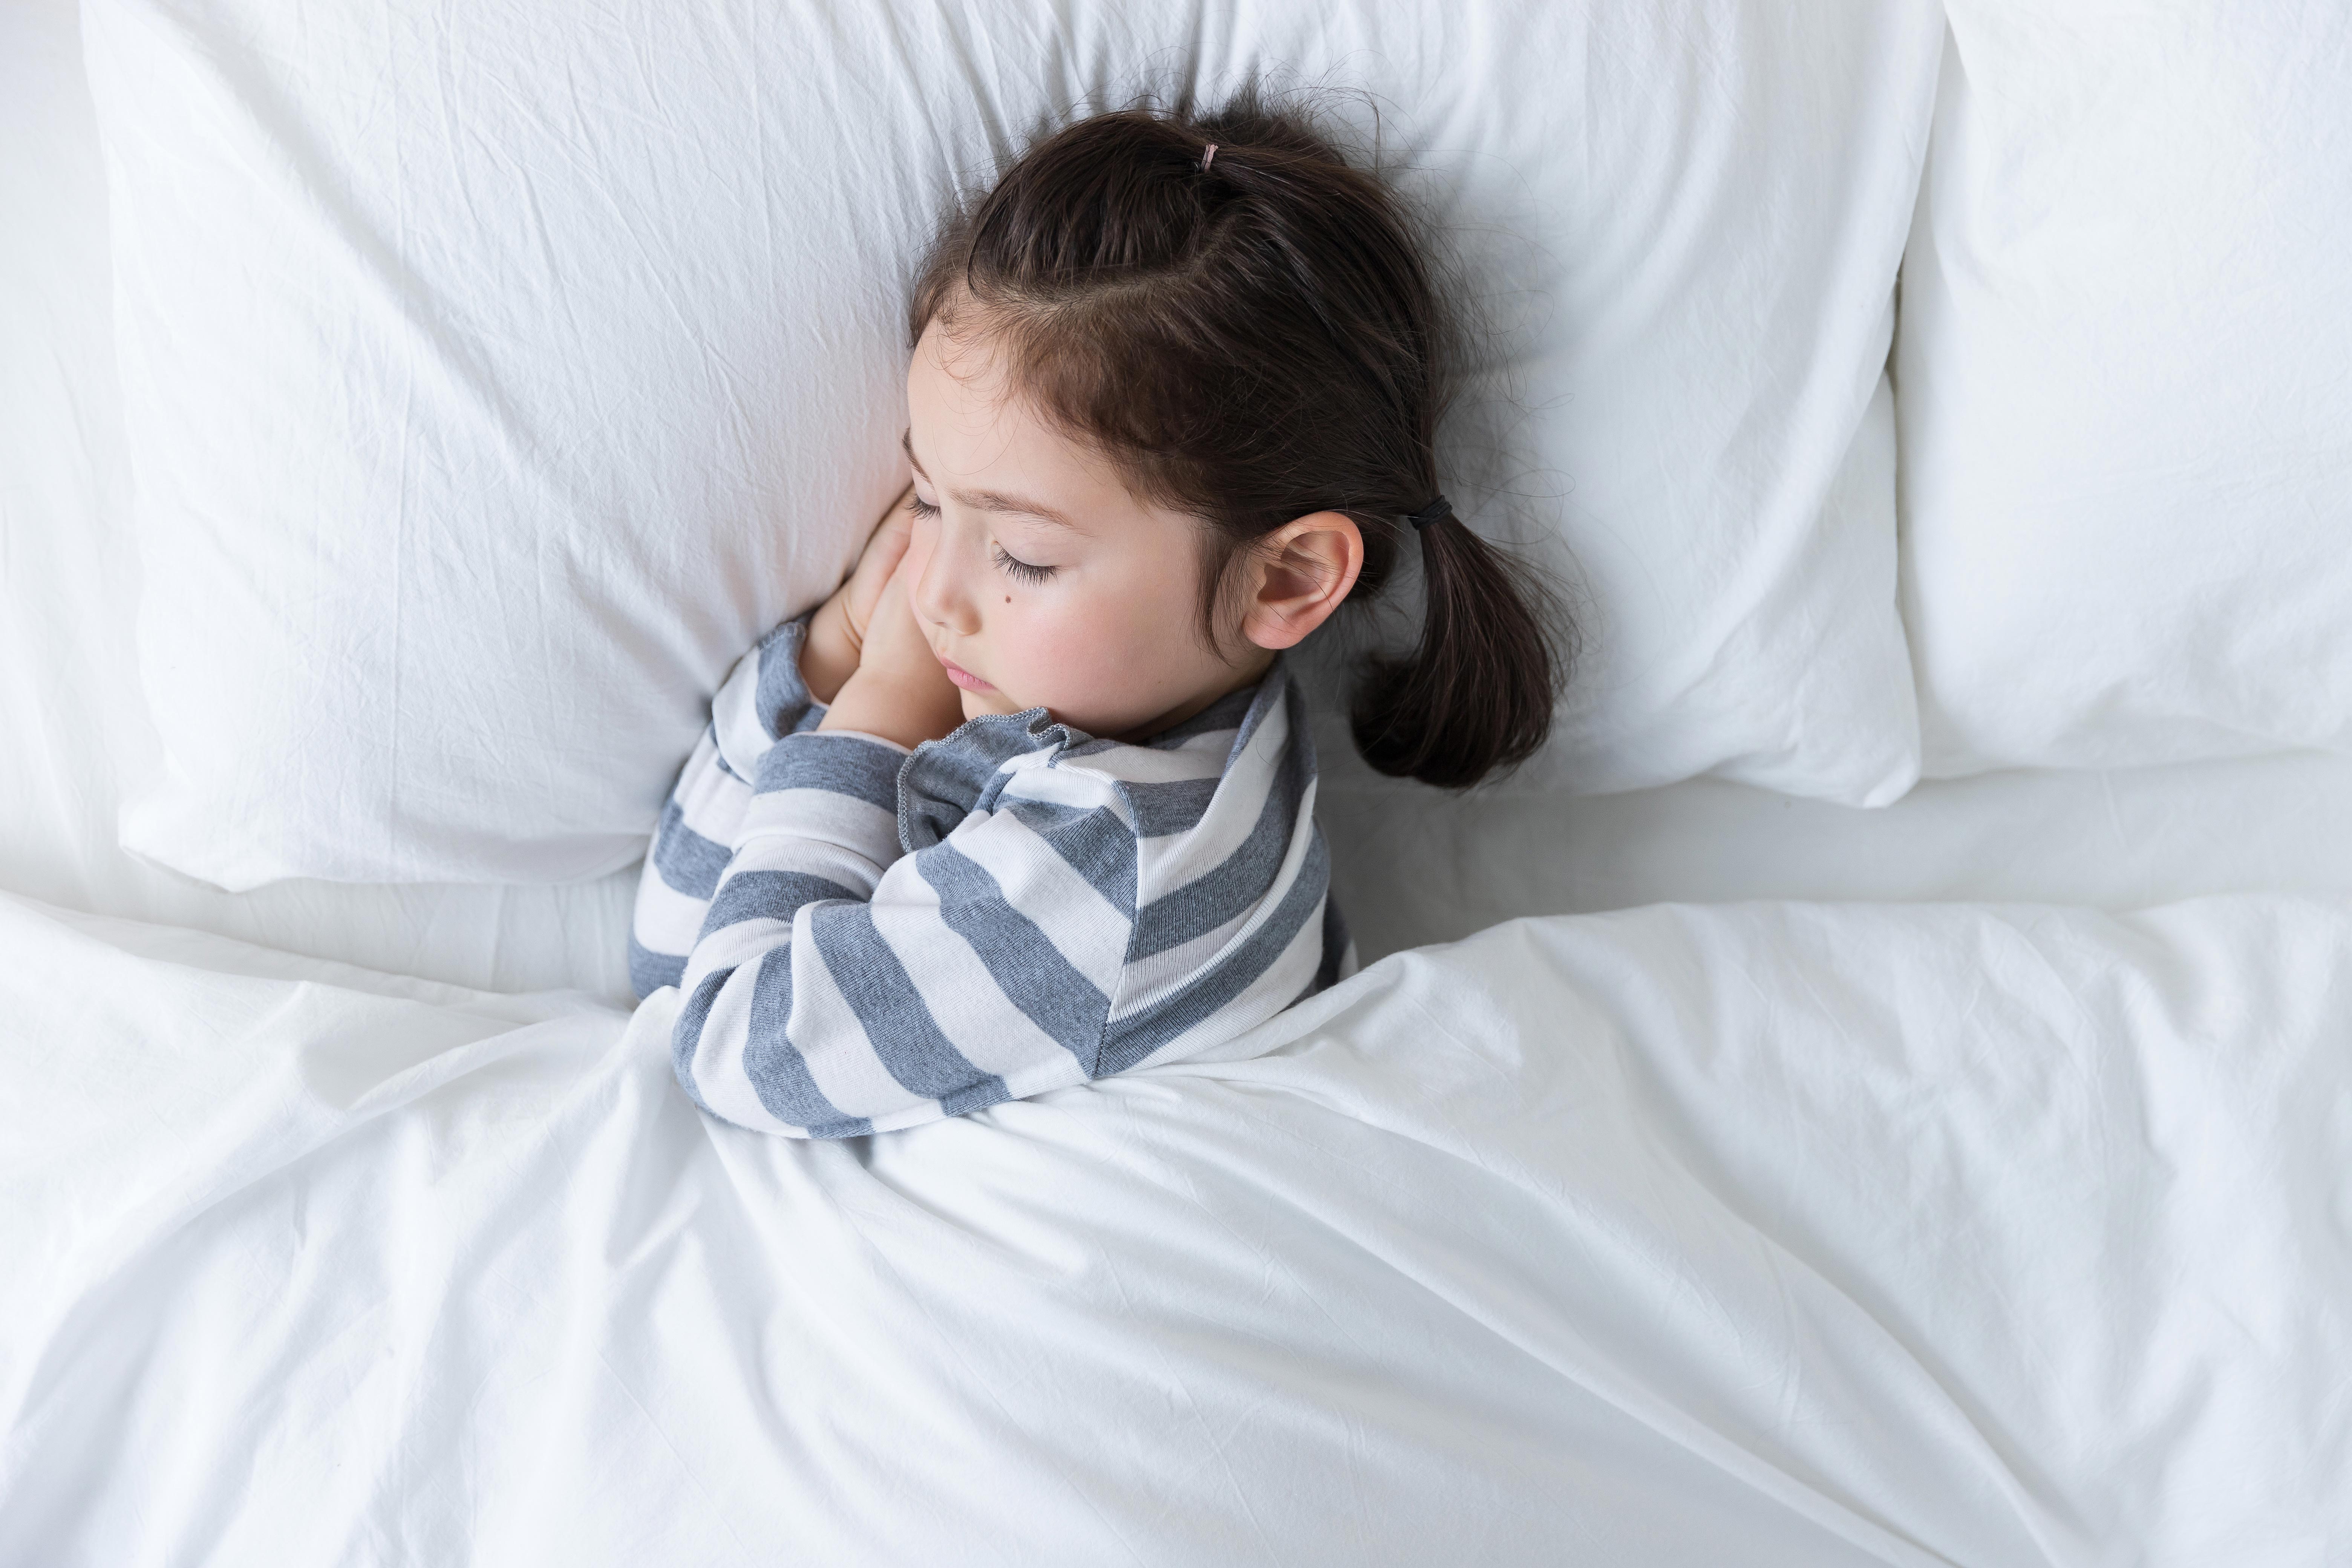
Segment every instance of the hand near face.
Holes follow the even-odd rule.
[[[838,592],[843,603],[845,616],[857,644],[862,647],[876,605],[907,552],[914,523],[906,503],[914,491],[910,484],[885,510],[849,579]]]
[[[821,702],[831,702],[860,663],[864,642],[876,605],[907,552],[913,523],[906,504],[913,490],[911,486],[885,509],[850,576],[813,616],[801,658],[802,676],[813,697]]]
[[[818,728],[822,730],[850,730],[877,735],[911,748],[925,740],[943,738],[965,720],[961,691],[946,676],[908,603],[908,580],[919,563],[902,550],[901,557],[877,594],[865,631],[858,666],[843,686]]]

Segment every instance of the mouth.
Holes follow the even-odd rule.
[[[991,683],[972,674],[944,657],[936,655],[951,682],[962,689],[974,691],[991,691],[995,689]]]

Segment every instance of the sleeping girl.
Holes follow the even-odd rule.
[[[1248,98],[1201,117],[1129,110],[1085,119],[1039,142],[940,236],[913,292],[905,445],[913,481],[830,600],[771,632],[732,671],[661,818],[635,906],[630,964],[638,994],[679,987],[673,1060],[685,1090],[712,1115],[769,1133],[832,1139],[907,1127],[1205,1049],[1268,1018],[1353,967],[1313,812],[1317,771],[1307,713],[1285,657],[1347,602],[1375,597],[1417,546],[1427,607],[1411,656],[1369,662],[1351,709],[1355,743],[1376,769],[1457,787],[1528,757],[1547,737],[1562,658],[1549,595],[1454,518],[1436,479],[1433,438],[1446,388],[1447,331],[1425,267],[1394,197],[1293,115]]]

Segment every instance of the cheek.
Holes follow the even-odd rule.
[[[1025,594],[1000,589],[990,616],[1000,623],[1001,632],[991,639],[1003,644],[1017,660],[1021,676],[1041,691],[1062,692],[1084,689],[1107,660],[1108,642],[1118,637],[1118,618],[1105,605],[1079,595]]]
[[[991,617],[1002,621],[1007,650],[1014,649],[1025,700],[1074,710],[1109,711],[1139,704],[1147,710],[1168,705],[1158,699],[1197,679],[1193,667],[1205,658],[1196,634],[1197,599],[1189,584],[1181,594],[1155,587],[1114,595],[1027,596],[1015,590],[1009,606],[1001,589]]]

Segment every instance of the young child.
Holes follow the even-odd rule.
[[[1394,198],[1293,116],[1246,99],[1201,118],[1132,110],[1085,119],[1040,142],[941,236],[913,294],[906,446],[914,480],[841,590],[813,613],[778,626],[736,667],[662,816],[637,900],[630,960],[638,993],[678,985],[675,1069],[698,1106],[740,1126],[793,1136],[853,1137],[954,1115],[1223,1043],[1352,969],[1312,810],[1317,770],[1307,716],[1284,657],[1347,600],[1379,594],[1407,540],[1419,544],[1428,607],[1417,648],[1367,670],[1351,715],[1359,750],[1382,772],[1460,786],[1528,756],[1546,738],[1562,659],[1547,595],[1454,519],[1436,483],[1433,440],[1445,390],[1445,322]]]

